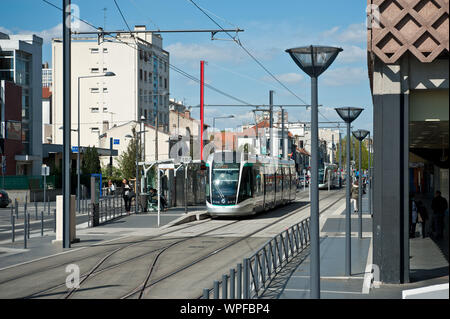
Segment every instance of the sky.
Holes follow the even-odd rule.
[[[206,83],[226,93],[250,104],[269,104],[269,90],[274,90],[274,105],[310,104],[310,78],[293,61],[285,50],[290,48],[308,45],[322,45],[337,46],[343,49],[329,69],[319,77],[319,121],[341,121],[334,108],[344,106],[361,107],[365,109],[352,125],[356,129],[367,129],[372,131],[373,111],[367,67],[366,1],[356,0],[337,1],[333,0],[284,0],[280,1],[258,0],[230,0],[226,1],[210,0],[192,0],[220,25],[212,21],[189,0],[116,0],[129,26],[145,24],[150,30],[215,29],[244,29],[238,35],[239,42],[271,73],[291,91],[287,90],[275,80],[234,41],[226,33],[217,33],[217,40],[211,40],[211,33],[163,33],[163,48],[171,54],[169,63],[200,79],[200,60],[206,61],[205,74]],[[51,64],[51,38],[62,36],[62,15],[60,11],[41,0],[0,0],[0,32],[12,34],[35,34],[44,38],[43,61]],[[93,25],[103,27],[107,30],[128,30],[113,0],[72,0],[79,7],[79,17]],[[199,116],[200,89],[199,84],[171,70],[170,75],[170,96],[191,106],[194,118]],[[242,124],[255,123],[251,107],[219,107],[205,106],[205,123],[212,125],[213,117],[235,115],[234,119],[216,119],[216,128],[235,128]],[[241,103],[205,88],[205,104],[225,105]],[[302,107],[288,107],[289,122],[309,121],[311,111]],[[57,6],[62,7],[62,0],[47,0]],[[80,23],[81,30],[91,30],[88,26]]]

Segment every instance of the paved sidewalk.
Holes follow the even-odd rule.
[[[365,268],[372,264],[372,219],[367,211],[368,200],[366,195],[363,199],[363,238],[359,240],[358,235],[359,220],[357,214],[352,214],[351,226],[352,234],[351,245],[352,249],[351,254],[352,264],[351,277],[345,277],[345,199],[335,212],[325,212],[320,218],[321,240],[320,247],[321,295],[321,299],[401,299],[403,290],[416,288],[449,282],[449,271],[448,256],[445,256],[439,244],[429,238],[417,238],[410,240],[410,270],[411,283],[394,285],[382,284],[377,288],[367,289],[367,283],[369,278]],[[310,264],[309,250],[302,255],[298,256],[278,276],[265,295],[266,298],[291,299],[308,299],[310,295],[310,279],[309,274]]]
[[[184,208],[173,208],[160,214],[160,227],[158,228],[157,221],[158,217],[156,212],[135,214],[119,217],[113,220],[106,222],[100,226],[88,228],[87,222],[82,223],[77,225],[76,237],[80,239],[79,243],[72,244],[70,249],[63,249],[60,244],[51,244],[55,237],[55,232],[47,230],[42,238],[40,231],[35,231],[30,234],[30,239],[27,240],[27,249],[23,249],[23,232],[16,239],[15,243],[11,243],[11,240],[5,240],[0,243],[0,269],[61,253],[64,253],[85,247],[124,237],[133,236],[142,236],[151,235],[160,230],[171,226],[176,223],[182,223],[197,219],[196,215],[206,211],[205,207],[201,206],[190,206],[188,209],[188,214],[184,214]]]

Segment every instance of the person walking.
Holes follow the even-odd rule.
[[[438,189],[435,194],[435,196],[432,201],[433,219],[433,224],[435,233],[434,236],[438,239],[442,239],[443,237],[444,219],[444,215],[447,208],[448,207],[447,200],[441,196],[441,193]]]
[[[115,191],[115,187],[114,183],[110,180],[108,182],[109,193],[110,195],[114,195]]]
[[[125,205],[125,210],[128,215],[130,215],[131,207],[131,198],[132,200],[131,193],[131,188],[129,184],[129,182],[125,177],[122,181],[123,187],[123,197]]]
[[[418,212],[417,203],[416,203],[414,194],[410,194],[409,209],[409,238],[415,238],[415,233],[416,225],[418,217]]]
[[[351,203],[352,203],[354,208],[354,212],[357,213],[359,210],[358,195],[359,197],[359,189],[358,180],[356,180],[352,186],[351,193]]]
[[[420,200],[417,202],[418,214],[418,222],[421,223],[422,233],[422,238],[423,238],[427,237],[426,224],[427,219],[428,221],[428,213],[426,208],[424,204]]]

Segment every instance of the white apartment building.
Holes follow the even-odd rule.
[[[42,49],[43,39],[35,35],[8,35],[4,33],[0,33],[0,80],[10,81],[22,87],[22,143],[24,146],[23,154],[15,156],[16,163],[16,175],[41,175],[42,153]]]
[[[78,102],[80,106],[80,146],[99,146],[100,136],[113,126],[139,120],[144,116],[146,123],[153,125],[158,115],[158,125],[168,131],[169,121],[169,53],[162,49],[162,39],[159,34],[135,33],[133,38],[128,34],[122,34],[115,39],[111,38],[99,42],[97,38],[73,38],[71,46],[71,129],[77,129],[78,123]],[[53,107],[52,116],[52,139],[54,144],[63,144],[63,137],[61,128],[63,115],[62,50],[62,41],[55,38],[52,42],[52,58],[53,74],[52,103]],[[73,130],[71,137],[72,146],[77,145],[77,132]],[[146,30],[145,26],[136,26],[134,31],[142,31]],[[115,76],[103,76],[107,72],[113,72]],[[77,86],[80,77],[80,87]],[[78,101],[78,91],[80,98]]]

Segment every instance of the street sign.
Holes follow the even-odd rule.
[[[119,145],[120,143],[120,139],[114,139],[113,144],[115,145]]]
[[[50,167],[48,166],[42,166],[41,169],[41,175],[44,176],[49,176],[50,174]]]
[[[72,146],[72,153],[78,153],[78,146]]]

